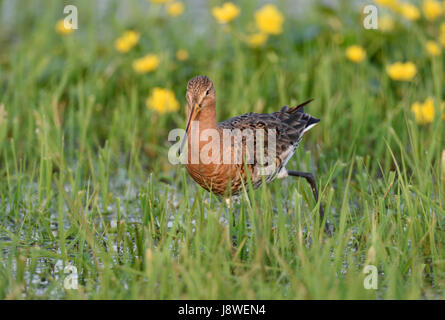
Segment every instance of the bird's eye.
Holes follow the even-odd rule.
[[[206,93],[206,95],[209,95],[210,91],[211,90],[207,90]]]

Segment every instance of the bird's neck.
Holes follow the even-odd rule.
[[[218,129],[217,120],[216,109],[215,105],[211,105],[213,106],[207,106],[201,109],[197,115],[198,116],[194,117],[195,124],[199,130],[200,131],[207,129]],[[190,138],[191,131],[189,131],[189,136]],[[187,118],[189,115],[188,113]]]
[[[200,154],[201,149],[205,146],[210,147],[211,150],[220,150],[215,148],[220,148],[220,133],[218,127],[215,106],[207,106],[202,108],[190,125],[190,129],[188,132],[188,137],[189,163],[194,163],[202,161]],[[210,151],[209,154],[212,155],[214,151]],[[204,170],[202,166],[200,170]]]

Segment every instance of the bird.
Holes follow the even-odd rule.
[[[292,171],[285,167],[297,148],[304,134],[316,125],[320,120],[304,112],[304,107],[314,99],[308,100],[294,107],[283,106],[279,111],[271,113],[248,113],[234,117],[218,123],[216,109],[216,92],[213,82],[205,74],[193,78],[188,81],[186,93],[187,108],[186,125],[185,131],[179,151],[179,155],[183,154],[184,148],[187,140],[187,152],[185,166],[188,173],[201,187],[214,194],[229,201],[231,197],[240,197],[243,191],[249,189],[248,178],[250,178],[252,187],[258,189],[264,182],[268,183],[278,178],[284,178],[289,176],[305,178],[309,182],[316,202],[320,199],[314,175],[310,172]],[[231,137],[224,141],[224,135],[228,132],[256,132],[263,129],[263,141],[254,134],[242,136],[240,140]],[[269,157],[267,163],[253,156],[248,149],[248,143],[253,146],[263,148],[265,158]],[[271,146],[274,139],[275,152],[270,152],[266,146]],[[242,161],[234,161],[236,155],[241,153]],[[323,221],[324,211],[320,203],[320,216]]]

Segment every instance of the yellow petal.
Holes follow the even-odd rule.
[[[346,49],[346,55],[348,59],[356,63],[363,61],[366,56],[366,53],[364,49],[360,46],[356,45],[352,45]]]
[[[282,33],[282,26],[284,21],[284,17],[282,13],[278,10],[276,6],[272,4],[266,4],[255,13],[255,19],[258,29],[262,32],[266,34],[270,34],[274,35]]]

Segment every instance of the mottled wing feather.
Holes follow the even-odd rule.
[[[302,138],[303,134],[308,127],[318,122],[319,120],[301,111],[302,107],[311,101],[310,100],[300,105],[292,108],[285,106],[279,111],[269,114],[265,114],[249,113],[231,118],[219,123],[218,126],[222,129],[238,129],[242,130],[247,129],[265,129],[264,136],[265,137],[264,146],[268,144],[267,138],[268,130],[276,130],[276,160],[277,170],[271,174],[265,177],[266,182],[272,181],[285,165],[294,152]],[[255,163],[248,166],[251,173],[252,181],[255,187],[261,186],[262,181],[262,176],[255,176],[255,169],[258,169],[259,164]],[[267,157],[267,148],[265,148],[265,157]]]
[[[305,113],[300,112],[292,113],[286,112],[291,109],[286,106],[279,111],[269,114],[265,114],[249,113],[231,118],[219,123],[218,126],[223,129],[242,129],[264,129],[266,134],[268,130],[275,129],[277,134],[276,138],[277,150],[278,155],[282,151],[287,149],[292,146],[296,147],[301,139],[305,129],[310,125],[318,122],[319,120]]]

